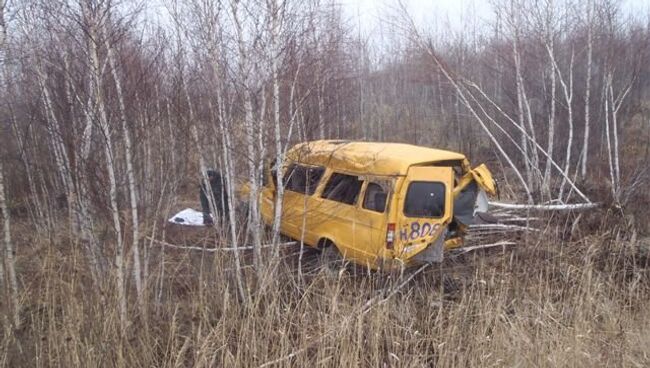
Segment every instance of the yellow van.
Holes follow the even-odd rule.
[[[261,192],[260,207],[263,220],[268,225],[273,224],[276,189],[276,169],[284,170],[284,197],[282,205],[281,233],[315,248],[337,250],[346,259],[373,269],[398,267],[427,262],[441,262],[444,248],[460,246],[465,229],[473,220],[477,204],[487,210],[486,194],[495,195],[495,183],[490,172],[484,164],[472,169],[464,155],[454,152],[398,143],[381,143],[338,140],[323,140],[297,144],[287,154],[286,161],[281,165],[273,164],[266,173],[266,183]]]

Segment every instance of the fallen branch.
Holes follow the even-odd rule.
[[[541,230],[531,227],[521,226],[517,225],[501,224],[477,224],[471,225],[469,227],[470,230],[482,231],[480,230],[492,230],[499,229],[503,230],[524,231],[539,231]]]
[[[158,243],[158,246],[164,246],[173,248],[177,249],[198,251],[215,252],[221,251],[226,252],[233,251],[248,250],[252,250],[255,248],[252,246],[233,247],[215,248],[211,247],[209,248],[205,247],[191,246],[182,246],[173,244],[152,238],[153,237],[146,237],[154,243]],[[298,243],[295,241],[286,242],[277,244],[265,244],[260,247],[265,248],[285,246],[295,245]]]
[[[523,217],[519,218],[513,217],[511,218],[505,217],[501,218],[498,218],[499,223],[514,222],[519,222],[534,221],[538,221],[542,219],[538,217],[533,217],[527,218]]]
[[[478,245],[465,247],[452,251],[452,254],[455,255],[465,254],[472,251],[480,249],[487,249],[499,246],[506,247],[504,246],[514,245],[517,243],[510,241],[502,241],[497,243]]]
[[[592,209],[600,207],[603,204],[599,203],[589,203],[569,204],[547,205],[536,205],[516,204],[497,202],[489,202],[490,206],[507,209],[524,210],[556,211],[579,211]]]

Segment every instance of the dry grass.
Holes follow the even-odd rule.
[[[650,365],[650,311],[647,307],[650,295],[650,278],[646,260],[638,258],[635,247],[614,229],[571,242],[559,240],[549,226],[544,235],[511,249],[480,252],[446,260],[442,267],[431,266],[392,295],[391,291],[412,273],[390,274],[343,272],[337,277],[320,269],[314,252],[306,253],[306,275],[302,280],[297,277],[295,248],[284,252],[282,262],[260,284],[254,285],[251,274],[252,303],[245,305],[238,302],[228,256],[166,250],[164,261],[166,271],[160,304],[156,302],[162,253],[154,253],[145,312],[137,309],[135,300],[130,301],[131,324],[126,337],[120,334],[116,299],[110,287],[100,291],[93,289],[85,272],[82,255],[69,245],[63,231],[47,239],[36,235],[19,237],[19,273],[22,279],[23,328],[12,332],[4,320],[0,350],[0,366],[52,366],[75,367],[114,366],[144,367],[199,366],[340,366],[349,367],[476,366],[560,366],[577,367]],[[0,309],[7,316],[5,301]]]

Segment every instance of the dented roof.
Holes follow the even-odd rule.
[[[422,147],[408,144],[396,143],[348,141],[344,140],[318,140],[299,144],[293,147],[288,153],[288,158],[293,161],[314,165],[327,166],[337,171],[379,175],[405,175],[410,166],[417,165],[431,164],[443,161],[458,160],[466,162],[463,154],[450,151]]]

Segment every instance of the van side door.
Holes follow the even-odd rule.
[[[389,205],[393,189],[393,181],[383,178],[367,177],[362,190],[362,197],[357,207],[357,234],[355,238],[355,249],[359,252],[365,254],[368,259],[373,259],[370,263],[379,266],[376,261],[387,253],[388,249],[387,242],[387,236],[390,207]]]
[[[338,249],[345,257],[357,259],[364,263],[363,259],[359,259],[359,255],[354,246],[357,233],[357,206],[363,182],[357,175],[336,172],[332,172],[323,186],[322,192],[315,208],[314,224],[311,228],[315,237],[329,239],[334,242]]]
[[[305,233],[303,228],[308,226],[307,217],[312,215],[313,204],[312,198],[325,171],[323,167],[300,164],[295,163],[289,166],[285,180],[285,190],[283,203],[282,220],[282,229],[284,233],[298,240],[302,239]]]
[[[400,196],[397,211],[398,224],[397,224],[395,253],[397,258],[407,261],[430,246],[440,246],[440,258],[442,254],[442,241],[453,213],[453,198],[452,194],[454,178],[453,169],[449,167],[429,167],[411,166],[408,171],[407,175],[400,189]]]

